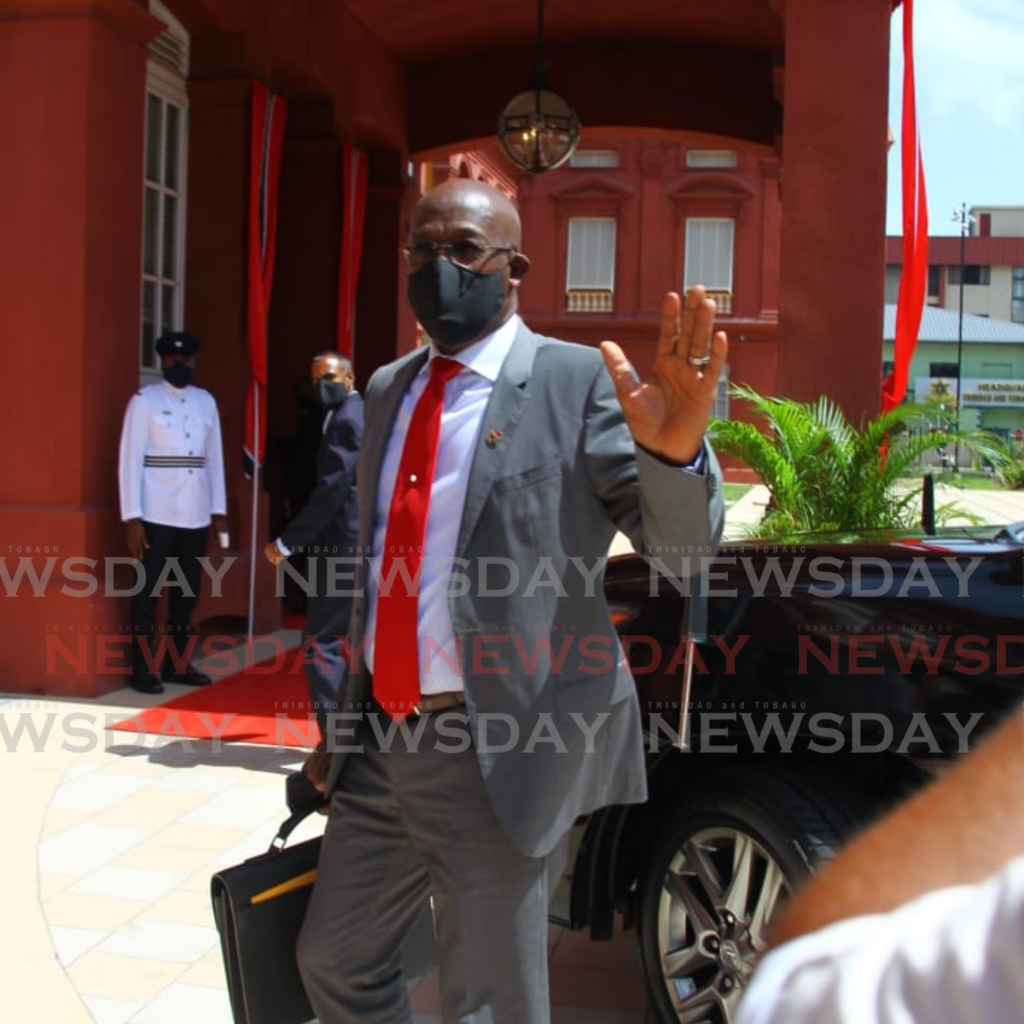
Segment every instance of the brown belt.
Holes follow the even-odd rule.
[[[461,690],[425,695],[415,706],[409,714],[417,716],[441,712],[466,705],[465,693]]]

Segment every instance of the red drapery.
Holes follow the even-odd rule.
[[[346,141],[343,147],[343,211],[338,285],[337,344],[338,351],[350,359],[354,357],[354,332],[356,291],[360,268],[367,193],[367,155]]]
[[[928,220],[924,169],[917,118],[913,50],[913,0],[903,0],[903,30],[904,70],[901,137],[902,162],[903,264],[897,304],[893,370],[883,383],[882,400],[883,411],[889,411],[901,403],[907,390],[909,367],[916,346],[925,299],[928,261]]]
[[[278,191],[287,105],[285,100],[269,91],[261,82],[254,81],[252,97],[250,193],[249,207],[247,337],[251,380],[247,391],[243,456],[246,476],[251,477],[263,462],[266,431],[267,324],[273,274],[277,216]]]

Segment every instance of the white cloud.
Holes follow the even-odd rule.
[[[919,109],[923,123],[931,122],[935,128],[959,130],[962,125],[979,132],[994,129],[1019,135],[1024,133],[1024,5],[1020,0],[919,0],[915,5],[915,55]],[[902,37],[902,12],[898,10],[893,20],[894,37]]]

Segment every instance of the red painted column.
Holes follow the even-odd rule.
[[[415,320],[408,307],[405,290],[407,272],[399,251],[407,238],[406,201],[407,187],[396,170],[399,154],[388,154],[384,157],[371,155],[369,187],[368,191],[361,270],[357,291],[355,360],[357,377],[364,385],[374,370],[415,347]]]
[[[778,319],[780,263],[780,241],[782,210],[780,198],[780,166],[778,160],[764,158],[761,163],[762,248],[760,303],[759,318],[774,321]]]
[[[214,599],[205,587],[193,618],[197,623],[210,616],[231,616],[243,624],[247,615],[252,531],[252,482],[243,476],[241,451],[246,388],[249,377],[246,336],[247,247],[251,81],[244,79],[190,81],[189,86],[190,118],[185,325],[203,340],[196,381],[214,392],[221,417],[232,554],[238,559],[223,576],[222,596]],[[270,632],[281,625],[281,605],[275,593],[275,572],[262,556],[262,549],[270,537],[268,497],[261,485],[258,497],[255,628],[258,633]],[[268,379],[268,403],[278,387],[290,388],[290,382]],[[287,340],[270,337],[270,348]]]
[[[658,142],[641,143],[639,158],[640,192],[640,242],[637,247],[637,261],[639,276],[639,295],[637,313],[654,317],[660,314],[665,293],[669,288],[680,289],[681,281],[673,281],[665,271],[674,264],[671,248],[674,238],[666,208],[664,175],[666,162],[671,158],[663,144]]]
[[[778,392],[805,401],[829,394],[854,418],[877,413],[880,401],[886,186],[887,104],[890,0],[786,0],[783,161],[784,165]]]
[[[117,642],[111,643],[111,666],[100,655],[104,635],[117,634],[127,620],[127,601],[105,594],[103,557],[126,555],[117,506],[117,447],[124,405],[138,385],[141,271],[143,136],[147,42],[161,27],[143,8],[127,0],[20,3],[0,0],[0,127],[4,156],[0,163],[0,335],[5,339],[0,431],[5,440],[4,472],[0,476],[0,554],[11,577],[22,559],[38,574],[52,572],[37,598],[24,576],[14,596],[0,595],[0,688],[19,692],[95,694],[125,683],[110,667],[121,662]],[[97,574],[98,587],[67,577],[67,571]],[[72,557],[94,559],[96,564],[67,564]]]

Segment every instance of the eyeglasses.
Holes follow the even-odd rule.
[[[421,242],[401,249],[410,267],[418,268],[433,262],[442,255],[446,256],[453,264],[469,269],[481,264],[490,256],[497,253],[514,253],[518,252],[517,247],[484,245],[467,240],[450,243]]]

